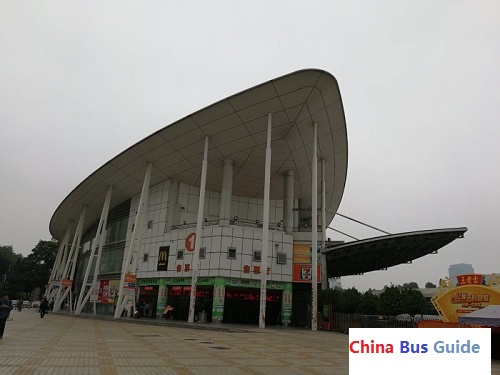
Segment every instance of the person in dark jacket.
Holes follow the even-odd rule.
[[[1,300],[0,303],[0,338],[3,338],[3,336],[7,319],[10,315],[11,310],[13,310],[13,305],[11,300],[9,299],[8,295],[4,295]]]
[[[40,317],[43,318],[47,311],[49,307],[49,306],[48,302],[46,298],[43,298],[40,304],[40,308],[39,306],[40,312]]]

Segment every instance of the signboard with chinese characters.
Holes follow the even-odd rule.
[[[293,244],[293,263],[296,264],[311,264],[311,249],[310,245],[297,244]]]
[[[491,276],[478,274],[469,274],[465,275],[459,275],[454,278],[441,280],[438,290],[431,300],[444,322],[458,323],[459,316],[467,314],[489,305],[500,305],[500,276],[492,275]]]
[[[137,277],[135,274],[124,274],[124,279],[123,294],[130,295],[136,294],[135,293],[136,281]]]

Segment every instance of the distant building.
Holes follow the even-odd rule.
[[[471,264],[467,264],[461,263],[460,264],[456,264],[452,265],[449,266],[449,279],[458,275],[469,274],[474,274],[474,269]]]

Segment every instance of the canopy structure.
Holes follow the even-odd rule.
[[[500,327],[500,305],[488,305],[488,306],[465,315],[459,317],[459,324],[476,325],[492,327]]]
[[[394,234],[345,243],[327,246],[324,253],[327,261],[327,277],[338,277],[363,273],[371,271],[382,270],[392,266],[408,263],[425,255],[433,253],[455,240],[462,237],[468,229],[464,227],[456,228],[427,230]]]
[[[331,221],[341,201],[346,181],[348,149],[345,117],[339,88],[335,77],[326,71],[315,69],[305,69],[282,76],[231,96],[187,116],[161,129],[122,152],[98,169],[77,186],[63,201],[52,216],[49,229],[54,238],[61,240],[70,222],[76,223],[84,206],[86,213],[84,231],[98,220],[109,186],[113,187],[111,208],[141,193],[146,166],[152,163],[151,187],[170,178],[191,186],[200,186],[200,180],[205,138],[209,137],[208,165],[206,183],[207,191],[221,192],[224,161],[229,158],[233,163],[234,171],[232,187],[234,196],[262,198],[264,193],[264,179],[268,113],[272,113],[272,159],[270,193],[271,199],[283,199],[284,189],[284,174],[294,170],[294,199],[300,199],[304,207],[310,206],[312,198],[311,185],[312,176],[311,169],[313,135],[312,124],[318,123],[318,156],[325,164],[327,222]]]

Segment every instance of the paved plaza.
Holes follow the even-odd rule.
[[[215,375],[262,374],[348,374],[348,335],[334,332],[313,331],[302,329],[273,327],[263,330],[250,326],[221,325],[175,322],[127,319],[119,321],[50,313],[41,319],[35,309],[25,309],[21,312],[15,311],[11,312],[12,321],[8,321],[4,337],[0,342],[0,375],[61,374],[143,375],[152,374],[184,375],[191,374]],[[492,374],[500,374],[500,361],[492,361]]]
[[[196,324],[201,328],[218,328],[218,330],[193,328],[186,328],[187,322],[184,326],[150,325],[145,319],[125,322],[86,318],[50,313],[41,319],[35,309],[25,309],[20,312],[14,310],[11,314],[13,320],[7,322],[4,338],[0,340],[0,371],[1,375],[14,374],[141,374],[187,374],[226,375],[252,374],[348,374],[348,335],[331,332],[312,332],[308,330],[289,328],[273,328],[262,330],[254,327]]]

